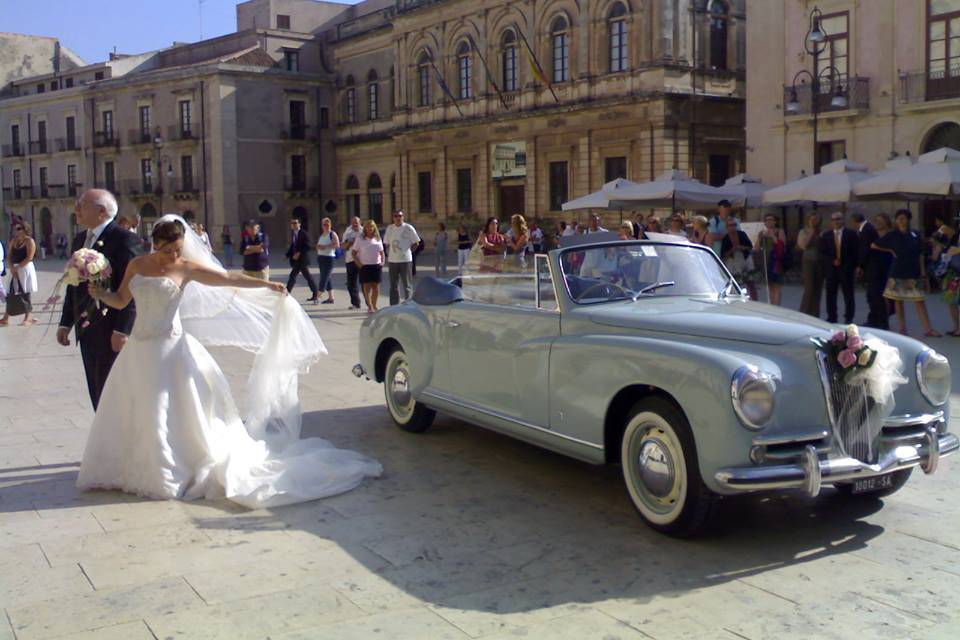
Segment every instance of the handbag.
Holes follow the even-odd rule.
[[[6,313],[11,316],[15,316],[24,315],[32,311],[32,305],[29,299],[29,294],[24,292],[18,277],[15,276],[11,279],[10,290],[6,298]]]

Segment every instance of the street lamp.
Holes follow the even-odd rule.
[[[161,137],[157,136],[153,142],[157,158],[157,167],[159,172],[157,186],[159,187],[158,198],[158,210],[159,215],[163,215],[163,210],[162,203],[164,191],[162,177],[162,172],[164,161],[168,167],[166,173],[167,178],[171,178],[175,176],[172,166],[171,159],[166,155],[160,155],[164,145],[164,141]],[[149,178],[153,177],[149,171],[146,176]]]
[[[793,77],[788,101],[784,105],[784,111],[789,114],[798,114],[801,108],[797,88],[798,81],[802,78],[810,82],[812,124],[813,134],[813,165],[814,173],[820,172],[818,148],[818,121],[820,110],[821,85],[824,80],[828,81],[832,87],[830,104],[832,108],[842,109],[848,106],[847,94],[841,82],[842,74],[835,66],[831,65],[819,70],[819,57],[827,48],[826,40],[827,36],[822,24],[822,12],[815,6],[809,17],[809,28],[804,41],[805,51],[813,57],[813,72],[803,68]]]

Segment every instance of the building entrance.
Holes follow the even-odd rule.
[[[509,226],[510,217],[518,213],[525,214],[524,208],[525,194],[525,185],[501,185],[499,188],[499,205],[498,209],[502,228]]]

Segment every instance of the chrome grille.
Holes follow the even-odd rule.
[[[867,395],[863,384],[851,385],[844,381],[842,367],[823,353],[817,350],[817,358],[835,444],[840,453],[866,463],[875,463],[877,459],[881,425],[872,426],[868,415],[874,403]]]

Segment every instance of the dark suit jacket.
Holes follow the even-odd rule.
[[[310,236],[302,227],[298,232],[295,240],[291,242],[290,247],[285,255],[290,259],[291,266],[300,266],[305,264],[309,264],[311,254],[314,249]],[[293,255],[299,252],[299,259],[296,261],[293,260]]]
[[[125,230],[111,221],[102,233],[92,248],[103,254],[110,263],[112,270],[110,285],[111,291],[117,291],[122,283],[129,261],[143,252],[139,237],[135,234]],[[66,292],[59,326],[75,327],[78,340],[83,332],[81,326],[81,314],[92,305],[93,301],[88,294],[86,282],[77,286],[68,286]],[[136,313],[135,305],[132,300],[129,305],[120,311],[109,307],[106,315],[94,321],[105,329],[129,335],[132,329]],[[83,231],[74,238],[71,247],[71,254],[84,247],[88,231]]]
[[[858,256],[858,266],[862,269],[866,269],[872,257],[870,248],[872,243],[876,242],[879,236],[874,226],[867,221],[859,233],[858,240],[859,251]]]
[[[859,253],[858,234],[851,229],[843,228],[841,238],[841,261],[840,270],[854,270],[859,263]],[[822,233],[820,241],[820,255],[827,269],[832,267],[836,257],[834,230],[830,229]]]

